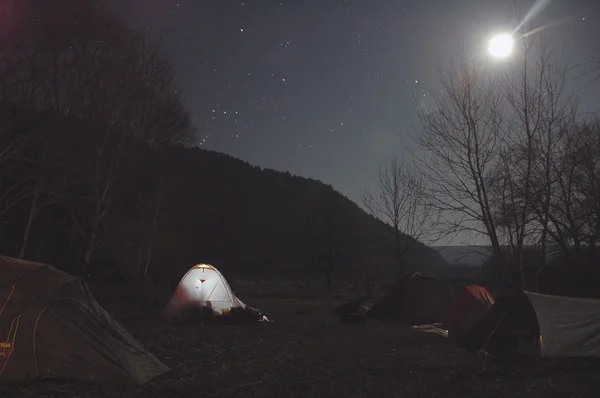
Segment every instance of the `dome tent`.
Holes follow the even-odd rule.
[[[419,273],[412,273],[401,277],[394,284],[386,295],[367,312],[367,316],[375,319],[393,321],[408,324],[423,324],[440,322],[443,320],[447,304],[453,297],[450,292],[443,283],[433,278],[423,276]]]
[[[97,303],[84,281],[48,265],[4,257],[0,257],[0,380],[22,381],[31,379],[64,378],[90,380],[131,384],[142,384],[168,371],[168,367],[149,353],[111,316]]]
[[[515,352],[528,353],[543,357],[600,357],[600,300],[594,299],[554,296],[526,291],[509,296],[499,297],[492,308],[487,312],[464,339],[463,344],[468,348],[487,351],[493,354],[505,354]]]
[[[217,314],[232,308],[246,308],[246,305],[236,297],[223,275],[213,266],[206,264],[198,264],[193,267],[183,276],[165,309],[164,315],[167,319],[171,319],[181,315],[186,309],[193,308],[209,308]]]
[[[448,337],[460,340],[466,336],[477,323],[495,303],[494,298],[487,289],[481,286],[470,285],[463,288],[449,304],[448,309],[444,323],[448,333]]]

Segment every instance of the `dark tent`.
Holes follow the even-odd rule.
[[[84,281],[61,271],[49,265],[23,261],[0,256],[0,380],[23,380],[53,378],[83,379],[110,382],[141,384],[168,371],[167,367],[149,353],[113,318],[96,302]]]
[[[525,341],[533,343],[539,334],[539,328],[534,310],[525,294],[521,294],[511,297],[500,297],[496,299],[495,303],[471,330],[461,342],[468,348],[482,350],[495,354],[513,352],[518,349],[520,342]]]
[[[367,312],[367,316],[376,319],[397,321],[406,324],[419,324],[439,322],[443,321],[448,303],[453,297],[445,285],[435,279],[423,276],[418,273],[414,273],[409,275],[404,276],[397,280],[388,293],[380,302],[376,304]]]
[[[493,306],[471,331],[463,342],[467,347],[484,350],[493,353],[505,353],[517,350],[534,353],[543,357],[600,357],[600,300],[553,296],[526,292],[512,297],[498,298]]]
[[[448,332],[448,337],[460,340],[465,337],[483,316],[494,304],[494,299],[489,291],[485,288],[481,286],[465,286],[449,304],[444,324]]]

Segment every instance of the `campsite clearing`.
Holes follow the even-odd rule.
[[[393,396],[454,397],[498,397],[597,396],[600,389],[600,361],[592,359],[567,359],[543,360],[534,358],[503,360],[481,358],[432,333],[423,333],[393,324],[369,319],[366,324],[341,323],[334,314],[334,307],[353,297],[290,292],[269,293],[248,287],[233,287],[244,302],[262,309],[275,322],[240,325],[207,324],[201,329],[199,324],[173,326],[159,320],[165,301],[151,304],[121,299],[108,301],[98,294],[98,301],[120,321],[140,343],[173,370],[168,373],[139,387],[127,387],[78,381],[47,380],[23,385],[0,385],[0,396],[127,397],[201,396],[206,397],[338,397]]]

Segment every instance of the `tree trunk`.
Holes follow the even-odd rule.
[[[87,241],[86,249],[84,257],[84,266],[87,270],[88,269],[90,264],[91,264],[93,257],[93,252],[96,238],[97,234],[97,227],[94,225],[92,229],[92,232],[90,233],[88,243]]]
[[[149,245],[147,250],[146,255],[144,270],[142,277],[144,279],[146,279],[148,275],[150,265],[153,252],[152,245]]]
[[[164,175],[165,174],[161,173],[155,206],[154,211],[149,239],[147,243],[147,247],[145,263],[142,278],[145,279],[148,274],[152,256],[153,252],[153,244],[156,231],[158,227],[158,219],[160,211],[161,204],[163,199],[163,185]]]
[[[398,225],[394,225],[394,230],[396,239],[396,243],[397,255],[398,263],[399,277],[401,277],[404,273],[404,260],[401,245],[401,240],[400,231]]]
[[[545,270],[545,265],[542,264],[541,263],[536,272],[535,277],[533,290],[538,293],[541,293],[541,278],[543,274],[544,268]]]
[[[94,211],[92,224],[91,226],[86,244],[86,248],[84,258],[84,263],[83,265],[87,270],[92,262],[94,249],[100,224],[101,214],[100,203],[96,203]]]
[[[523,269],[523,253],[522,249],[521,249],[517,256],[516,270],[515,275],[515,282],[514,280],[516,287],[520,290],[526,290],[528,285],[527,282]]]
[[[547,222],[544,226],[542,231],[541,244],[542,245],[540,263],[536,272],[534,282],[534,291],[540,293],[541,293],[541,277],[544,271],[546,265],[547,249]]]
[[[18,258],[23,259],[25,254],[33,221],[35,217],[38,210],[37,208],[38,196],[38,189],[36,184],[35,191],[31,201],[28,217],[25,229],[23,236],[21,248]]]

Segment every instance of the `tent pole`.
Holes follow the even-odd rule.
[[[205,306],[203,305],[199,308],[201,308],[201,329],[203,329],[204,323],[203,321],[204,311]],[[202,290],[203,284],[205,281],[205,279],[201,279],[200,294],[200,296],[202,300],[203,303],[204,301],[202,295]]]

